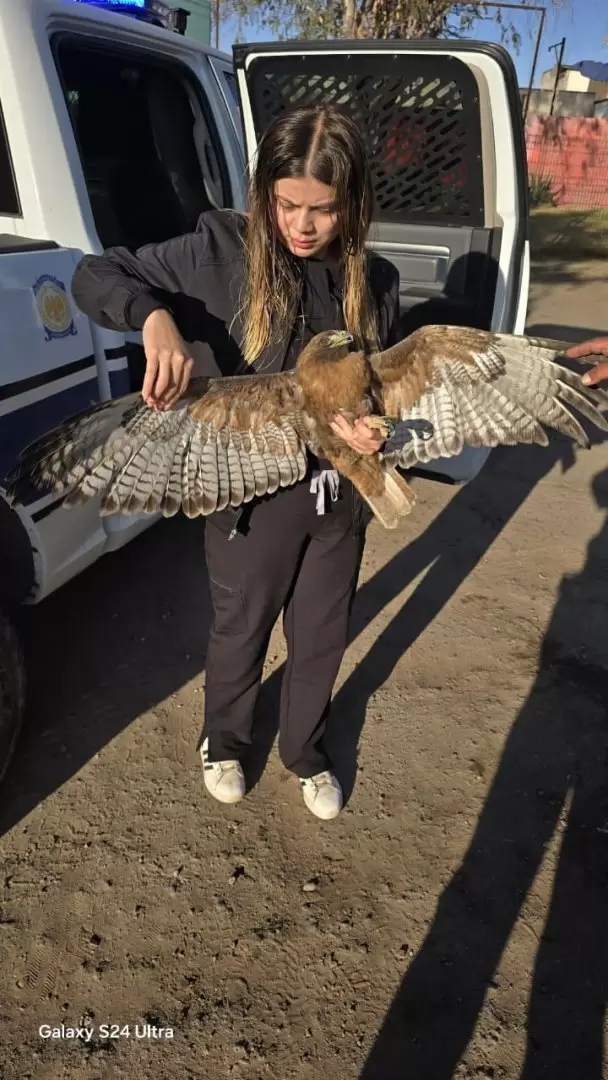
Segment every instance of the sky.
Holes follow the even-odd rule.
[[[540,75],[556,63],[556,53],[548,48],[566,37],[564,63],[574,64],[582,60],[596,60],[608,62],[608,48],[602,44],[608,33],[608,6],[603,13],[598,10],[605,5],[603,0],[561,0],[561,7],[554,7],[549,0],[528,0],[539,4],[546,3],[547,13],[535,78],[535,87],[538,83]],[[536,35],[541,13],[529,12],[505,11],[504,15],[511,15],[522,39],[521,46],[518,53],[512,52],[518,75],[520,86],[528,87]],[[475,26],[467,36],[479,40],[500,41],[500,30],[492,20],[484,20]],[[236,25],[228,24],[221,27],[220,48],[229,53],[236,34]],[[244,40],[255,41],[270,40],[269,31],[262,31],[257,27],[246,27],[243,36]]]

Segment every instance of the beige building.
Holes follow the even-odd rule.
[[[593,94],[596,102],[608,98],[608,79],[604,81],[590,78],[580,70],[566,65],[561,69],[558,85],[558,91]],[[553,91],[557,70],[557,64],[541,75],[540,86],[541,90]]]

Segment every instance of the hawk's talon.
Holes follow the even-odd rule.
[[[395,433],[396,429],[395,421],[388,417],[384,416],[370,415],[365,418],[367,425],[381,434],[385,440],[391,439]]]

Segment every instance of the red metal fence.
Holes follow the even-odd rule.
[[[534,116],[529,119],[526,129],[527,156],[530,181],[543,180],[549,183],[554,205],[584,209],[608,209],[608,118],[598,118]]]

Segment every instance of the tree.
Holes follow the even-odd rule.
[[[279,39],[292,38],[310,39],[355,38],[405,39],[417,38],[464,37],[478,20],[490,19],[501,27],[502,39],[517,49],[520,42],[520,32],[512,17],[515,13],[511,11],[506,19],[501,9],[474,2],[467,2],[455,5],[451,0],[305,0],[223,0],[223,18],[236,18],[241,29],[245,21],[257,23]]]

